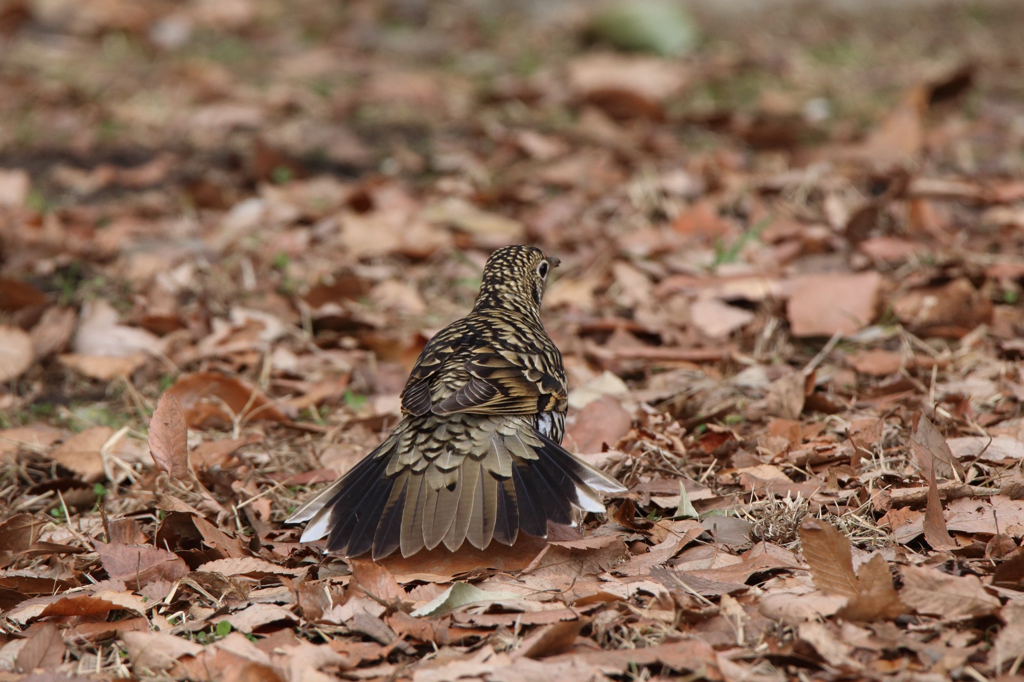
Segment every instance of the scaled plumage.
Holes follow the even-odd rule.
[[[400,550],[404,557],[443,544],[453,552],[466,540],[482,550],[493,540],[512,546],[519,531],[545,538],[548,521],[573,525],[580,511],[605,511],[598,492],[623,492],[625,487],[562,449],[568,392],[561,355],[542,327],[540,306],[549,270],[559,264],[534,247],[512,246],[495,251],[485,265],[480,292],[472,312],[435,335],[420,354],[401,395],[403,419],[385,441],[341,478],[298,509],[287,522],[309,522],[300,539],[305,542],[327,537],[327,550],[353,557],[370,551],[375,560]]]

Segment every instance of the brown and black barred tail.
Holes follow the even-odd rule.
[[[433,417],[406,419],[383,444],[340,479],[293,514],[288,523],[310,521],[301,538],[305,542],[327,537],[327,550],[353,557],[371,551],[375,561],[400,550],[404,557],[443,544],[453,552],[467,540],[477,549],[484,549],[493,541],[512,546],[520,530],[536,537],[546,537],[548,522],[574,525],[581,511],[604,512],[598,492],[624,492],[623,485],[594,469],[536,430],[527,418],[516,417],[485,417],[440,423]]]

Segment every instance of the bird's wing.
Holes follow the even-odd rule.
[[[564,409],[567,396],[565,383],[556,373],[551,361],[541,353],[528,353],[496,350],[492,347],[474,348],[460,368],[468,380],[441,400],[432,405],[432,413],[441,415],[461,412],[491,414],[528,414]]]
[[[412,415],[421,416],[430,412],[440,415],[462,412],[488,414],[528,414],[565,409],[567,392],[557,351],[546,353],[540,349],[533,352],[498,348],[496,343],[486,343],[468,327],[462,332],[445,330],[427,345],[413,369],[401,397],[403,410]]]

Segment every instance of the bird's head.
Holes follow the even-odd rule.
[[[551,270],[558,266],[560,262],[558,258],[546,256],[540,249],[530,246],[514,245],[501,248],[492,253],[484,267],[480,291],[475,308],[500,306],[521,309],[527,312],[538,312]]]

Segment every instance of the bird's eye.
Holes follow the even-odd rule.
[[[549,265],[547,261],[542,261],[537,268],[537,272],[541,279],[545,279],[548,274],[549,269]]]

